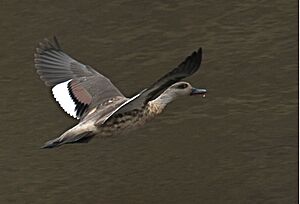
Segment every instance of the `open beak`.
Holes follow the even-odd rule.
[[[192,88],[192,90],[190,94],[191,95],[203,95],[201,96],[205,97],[205,95],[207,92],[207,90],[206,89],[202,89]]]

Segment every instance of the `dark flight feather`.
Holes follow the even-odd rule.
[[[148,88],[139,93],[139,95],[133,100],[120,107],[107,118],[103,123],[103,124],[111,118],[115,116],[115,115],[124,114],[128,112],[132,111],[136,109],[140,109],[146,105],[150,101],[156,98],[169,87],[175,83],[195,73],[199,68],[201,64],[202,58],[202,48],[199,48],[197,52],[194,52],[175,68],[171,71],[166,74],[158,80]]]

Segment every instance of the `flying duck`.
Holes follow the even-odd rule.
[[[85,65],[74,59],[63,51],[56,37],[54,37],[52,42],[46,39],[39,43],[34,56],[34,61],[37,72],[46,85],[51,87],[53,95],[55,99],[66,113],[79,120],[79,123],[65,132],[59,137],[45,143],[41,148],[52,148],[71,143],[85,143],[91,140],[95,136],[108,136],[121,133],[142,125],[147,121],[162,112],[166,105],[180,96],[197,95],[205,96],[206,89],[200,89],[194,88],[188,83],[180,80],[193,74],[199,69],[202,58],[202,49],[200,48],[189,56],[173,70],[166,74],[150,86],[131,98],[126,97],[114,86],[110,80],[98,72],[89,65]]]

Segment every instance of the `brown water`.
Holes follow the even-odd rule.
[[[36,1],[33,5],[25,1],[7,0],[0,3],[0,43],[1,92],[0,203],[193,203],[297,203],[298,197],[298,28],[297,1],[267,0],[237,1],[143,1],[124,0],[114,1],[89,1],[89,5],[83,1]],[[85,63],[91,65],[110,78],[127,95],[133,94],[150,84],[172,68],[199,46],[203,47],[204,57],[200,72],[186,80],[198,87],[205,87],[210,91],[206,98],[196,97],[185,98],[172,103],[162,115],[142,129],[123,136],[106,139],[95,139],[88,144],[64,146],[58,149],[44,150],[38,149],[44,142],[57,136],[77,122],[64,113],[53,100],[49,90],[39,79],[33,66],[33,52],[38,40],[57,34],[65,51]]]

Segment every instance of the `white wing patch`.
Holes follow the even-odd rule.
[[[68,88],[68,83],[72,80],[69,80],[62,83],[58,84],[52,88],[52,92],[55,99],[63,109],[66,112],[73,117],[77,119],[79,119],[76,114],[75,107],[76,109],[76,105],[75,103],[71,97]]]

